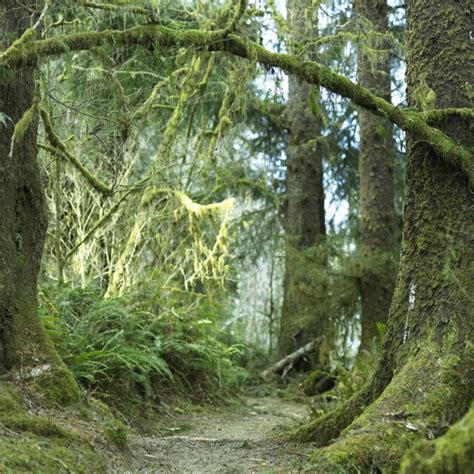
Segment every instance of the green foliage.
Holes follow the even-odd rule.
[[[241,352],[237,345],[227,345],[219,340],[220,334],[218,327],[219,307],[207,301],[202,301],[190,309],[182,295],[173,301],[170,296],[150,293],[130,294],[115,298],[104,299],[95,291],[63,288],[45,288],[41,295],[41,309],[48,330],[61,356],[78,381],[85,387],[114,402],[121,398],[130,397],[135,400],[146,399],[158,399],[165,393],[185,394],[192,399],[208,400],[218,396],[224,396],[246,374],[234,365],[232,359]]]

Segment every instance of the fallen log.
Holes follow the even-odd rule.
[[[275,374],[281,374],[282,379],[286,375],[302,357],[314,351],[316,346],[316,340],[314,340],[297,349],[297,350],[281,359],[273,365],[262,372],[261,376],[266,379],[270,377]]]

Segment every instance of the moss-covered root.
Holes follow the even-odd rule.
[[[387,373],[386,368],[385,359],[382,358],[368,380],[365,385],[341,405],[332,411],[309,422],[299,427],[289,434],[290,439],[302,442],[311,442],[320,447],[326,446],[340,435],[344,429],[350,425],[363,411],[384,389],[390,378]]]
[[[301,442],[311,442],[315,443],[319,446],[325,446],[340,435],[340,434],[356,417],[360,415],[366,403],[367,395],[366,389],[356,394],[335,410],[313,420],[299,427],[289,434],[289,438]]]
[[[442,474],[446,473],[455,474],[462,474],[474,471],[474,404],[468,413],[457,423],[451,427],[445,435],[434,441],[423,441],[413,447],[404,457],[401,468],[401,474]]]
[[[407,363],[393,378],[382,394],[356,419],[343,431],[337,441],[331,445],[315,451],[310,467],[318,472],[332,473],[337,472],[397,472],[403,456],[417,440],[429,439],[444,432],[448,426],[465,414],[468,395],[461,387],[466,387],[465,380],[461,380],[460,359],[439,354],[431,354],[427,351]]]

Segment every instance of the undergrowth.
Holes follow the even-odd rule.
[[[244,350],[244,346],[227,342],[219,328],[223,310],[219,304],[205,299],[196,299],[192,304],[183,300],[186,296],[143,291],[104,300],[99,292],[92,289],[69,288],[64,286],[43,288],[40,294],[40,310],[47,329],[60,355],[79,383],[88,391],[114,405],[145,400],[159,402],[170,398],[184,398],[192,402],[205,402],[229,397],[247,376],[246,371],[234,363]]]

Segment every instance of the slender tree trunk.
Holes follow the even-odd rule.
[[[361,278],[361,324],[362,328],[360,350],[370,350],[372,345],[378,334],[376,322],[385,323],[389,312],[396,271],[394,254],[395,248],[394,165],[394,155],[393,126],[389,121],[374,116],[363,109],[358,109],[358,120],[360,131],[359,171],[360,177],[360,222],[363,258],[364,263]],[[390,69],[390,60],[385,39],[376,36],[372,38],[362,38],[358,53],[358,83],[389,102],[391,98]],[[356,0],[354,4],[356,13],[360,19],[364,18],[370,21],[374,33],[383,34],[387,32],[388,24],[387,0]],[[373,58],[374,49],[377,53],[376,58],[371,60],[367,52],[369,47]]]
[[[301,432],[302,436],[312,438],[322,446],[339,436],[335,443],[320,451],[319,467],[342,465],[349,469],[367,471],[395,470],[403,454],[416,440],[436,437],[444,433],[449,426],[465,414],[474,396],[474,299],[474,196],[466,178],[458,169],[447,164],[435,153],[428,143],[409,139],[404,220],[404,233],[399,273],[390,312],[382,356],[371,379],[363,390],[336,411],[316,420]],[[442,0],[408,0],[407,49],[409,100],[411,106],[419,106],[426,94],[436,98],[436,108],[470,107],[469,88],[473,78],[470,63],[472,52],[469,36],[472,7],[468,3]],[[474,146],[469,120],[448,116],[441,128],[457,143],[472,150]]]
[[[58,401],[65,401],[77,394],[77,388],[59,358],[45,332],[37,311],[37,278],[40,267],[47,222],[43,187],[37,160],[37,138],[38,114],[32,107],[37,93],[34,78],[34,68],[25,66],[13,72],[2,73],[0,81],[0,109],[4,118],[0,126],[0,209],[1,215],[0,238],[0,366],[5,370],[13,369],[31,379],[35,378],[40,386],[47,375],[55,378],[49,387],[44,387],[46,392]],[[42,2],[30,1],[20,4],[13,0],[7,0],[0,3],[0,38],[2,50],[8,46],[30,26],[32,10],[41,11]],[[13,127],[23,119],[23,133],[19,133],[12,149]],[[25,114],[31,111],[31,120],[25,120]]]
[[[314,290],[308,277],[308,269],[311,264],[303,253],[305,249],[321,241],[325,234],[325,223],[323,177],[321,150],[317,140],[321,132],[321,120],[312,109],[312,104],[318,103],[318,91],[295,76],[289,76],[289,93],[287,117],[289,126],[286,175],[287,203],[285,221],[286,233],[288,238],[284,284],[284,296],[278,344],[278,355],[282,357],[294,351],[299,347],[321,335],[324,327],[324,319],[315,306]],[[298,43],[314,37],[317,28],[315,8],[310,0],[288,0],[288,23],[293,34],[290,48],[294,54],[300,49]]]

